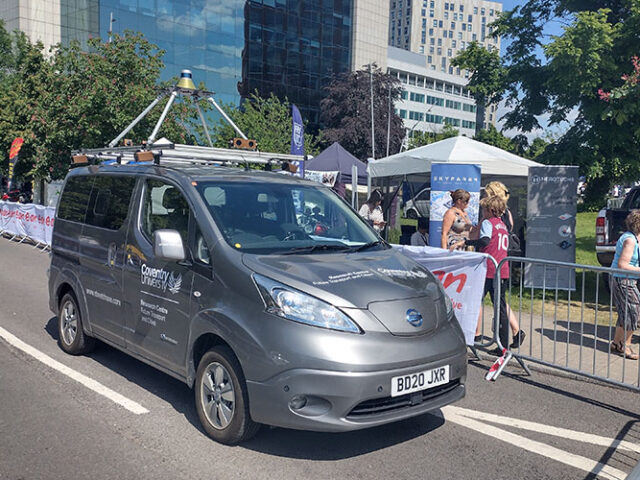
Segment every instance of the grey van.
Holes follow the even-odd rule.
[[[75,168],[68,174],[59,202],[53,236],[49,284],[50,308],[58,317],[60,347],[73,355],[88,353],[98,339],[182,381],[194,389],[197,413],[206,432],[218,442],[233,444],[251,438],[261,424],[316,431],[339,432],[370,427],[416,416],[460,399],[465,395],[466,353],[463,335],[442,287],[429,271],[391,248],[343,200],[321,184],[278,173],[210,166],[117,164]]]

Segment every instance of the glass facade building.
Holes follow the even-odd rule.
[[[126,29],[142,32],[147,39],[165,51],[163,80],[178,76],[184,67],[192,70],[196,84],[203,81],[207,89],[216,92],[216,99],[226,103],[239,104],[240,100],[257,90],[260,95],[267,96],[272,92],[298,106],[304,118],[312,128],[319,125],[320,100],[324,97],[323,89],[329,82],[332,74],[350,70],[352,29],[353,0],[60,0],[61,39],[64,45],[74,38],[83,43],[91,36],[107,38],[111,20],[113,33],[123,33]]]

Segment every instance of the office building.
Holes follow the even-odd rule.
[[[411,52],[389,46],[388,55],[388,72],[393,76],[399,79],[402,89],[401,99],[394,106],[397,114],[402,118],[407,129],[407,136],[411,137],[417,132],[436,133],[442,130],[445,124],[449,124],[459,130],[461,134],[471,137],[475,134],[475,122],[476,108],[474,100],[466,87],[466,79],[457,76],[432,70],[426,67],[424,55]]]
[[[477,41],[489,50],[500,49],[500,39],[491,37],[490,24],[497,19],[503,9],[501,3],[481,0],[461,0],[449,2],[438,0],[391,0],[389,31],[389,45],[425,55],[427,68],[431,70],[458,76],[468,77],[468,73],[451,65],[451,60],[472,41]]]
[[[9,30],[21,29],[34,41],[41,40],[47,47],[60,42],[64,45],[75,39],[85,44],[90,36],[99,36],[106,40],[111,27],[114,33],[123,33],[126,29],[142,32],[148,40],[165,50],[163,80],[177,76],[182,68],[192,69],[195,82],[203,81],[208,89],[215,91],[217,100],[238,105],[241,98],[257,90],[265,97],[272,92],[298,106],[304,118],[313,127],[319,126],[319,103],[333,74],[356,69],[373,62],[385,70],[388,20],[388,2],[384,0],[121,0],[3,0],[0,4],[0,15]]]

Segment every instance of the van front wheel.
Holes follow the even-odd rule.
[[[217,346],[204,355],[199,364],[196,377],[195,392],[195,400],[198,416],[207,434],[215,440],[224,444],[233,445],[249,439],[257,433],[259,425],[251,420],[248,405],[248,399],[245,380],[238,361],[232,351],[224,346]]]
[[[75,295],[70,292],[64,295],[60,304],[60,308],[58,320],[58,338],[60,347],[67,353],[74,355],[79,355],[89,353],[95,347],[95,340],[84,333],[80,311]]]

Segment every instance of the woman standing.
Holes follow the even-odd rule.
[[[507,311],[509,318],[509,322],[513,337],[513,341],[509,348],[516,349],[523,343],[526,333],[520,329],[518,320],[508,304],[507,306]],[[496,196],[502,199],[506,206],[510,195],[506,186],[502,183],[498,181],[492,181],[485,186],[485,192],[488,197]],[[505,211],[500,218],[507,228],[509,234],[513,233],[513,229],[514,223],[512,214],[508,207],[506,207]],[[480,324],[482,320],[481,314],[476,332],[476,337],[480,336]]]
[[[471,221],[466,211],[470,198],[470,193],[462,189],[458,189],[450,193],[453,204],[445,213],[443,217],[441,240],[441,248],[449,248],[454,244],[459,244],[469,238],[469,232],[472,226]]]
[[[633,332],[638,328],[638,318],[640,314],[640,293],[637,286],[638,277],[633,277],[618,273],[614,273],[610,278],[612,296],[618,315],[618,319],[614,337],[610,347],[611,351],[632,360],[638,360],[639,355],[631,350],[630,345]],[[640,254],[638,234],[640,234],[640,210],[633,210],[626,218],[625,222],[627,230],[617,241],[615,255],[611,267],[640,273],[640,268],[639,264]]]
[[[453,250],[468,245],[474,246],[482,252],[489,254],[499,264],[507,256],[508,242],[508,231],[501,218],[505,211],[506,207],[505,201],[498,196],[483,198],[480,203],[483,219],[481,224],[479,238],[475,240],[463,240],[451,245],[449,249]],[[509,265],[506,261],[500,268],[500,275],[501,289],[499,301],[499,338],[503,349],[508,347],[508,317],[505,293],[508,287],[509,277]],[[494,277],[496,273],[496,268],[493,262],[487,262],[487,267],[483,298],[489,293],[493,304],[495,305],[494,290]],[[494,353],[501,356],[502,352],[497,349]]]
[[[374,230],[378,233],[384,229],[385,223],[381,205],[383,196],[379,190],[374,190],[366,201],[359,210],[359,215],[371,225],[373,226]]]

